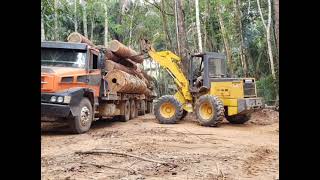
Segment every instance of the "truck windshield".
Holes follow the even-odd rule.
[[[45,48],[41,48],[41,65],[44,66],[66,67],[83,68],[85,68],[86,56],[86,51],[83,51],[71,49],[65,49]]]

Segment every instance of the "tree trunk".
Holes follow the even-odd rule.
[[[41,15],[41,41],[45,41],[45,35],[44,22],[43,15]]]
[[[245,54],[245,48],[243,34],[243,29],[241,20],[242,18],[242,14],[240,8],[240,0],[234,0],[234,7],[236,14],[235,18],[238,25],[238,30],[240,42],[240,59],[242,66],[245,78],[246,77],[248,76],[248,65],[247,60]]]
[[[87,24],[87,17],[86,8],[86,4],[85,0],[82,0],[83,15],[83,22],[84,36],[87,37],[88,37]]]
[[[187,58],[188,56],[188,50],[189,50],[187,42],[187,37],[185,29],[185,22],[183,6],[183,0],[177,0],[177,4],[178,22],[178,27],[180,38],[180,49],[181,53],[179,54],[182,60],[182,69],[185,75],[188,75],[189,66],[189,62]]]
[[[94,27],[95,29],[94,17],[92,17],[91,22],[91,32],[90,36],[91,35],[90,39],[93,43],[94,39]]]
[[[105,10],[105,17],[104,21],[105,19],[105,23],[104,27],[105,25],[104,30],[105,28],[104,37],[104,43],[105,47],[108,47],[108,12],[107,3],[106,1],[104,6]]]
[[[74,26],[75,32],[78,32],[78,27],[77,12],[77,6],[78,2],[77,4],[78,0],[74,0]]]
[[[176,47],[177,51],[176,53],[180,55],[181,54],[180,45],[179,33],[178,18],[177,2],[176,0],[174,1],[175,3],[175,23],[176,35],[177,49]]]
[[[197,29],[198,41],[199,52],[202,52],[203,51],[202,47],[202,43],[201,32],[200,25],[199,10],[199,0],[195,0],[196,16],[196,25]]]
[[[58,0],[54,0],[54,40],[57,41],[59,40],[58,27],[58,15],[57,10],[58,4]]]
[[[279,49],[279,0],[275,0],[273,1],[274,3],[273,2],[274,8],[274,13],[275,25],[275,29],[276,39],[277,49]]]
[[[221,30],[221,32],[224,43],[225,50],[227,58],[228,65],[230,72],[230,74],[233,74],[232,54],[231,51],[227,34],[225,28],[224,21],[222,15],[222,9],[220,1],[218,1],[217,9],[217,13],[220,26]]]
[[[268,18],[267,25],[264,19],[260,5],[260,0],[257,0],[258,8],[260,15],[262,21],[266,31],[267,44],[268,50],[268,54],[270,62],[270,67],[273,79],[276,80],[276,76],[274,62],[272,51],[272,47],[270,35],[271,23],[271,0],[268,0]]]
[[[165,12],[164,14],[165,8],[165,4],[164,0],[161,0],[161,12],[162,18],[163,30],[165,34],[167,40],[169,44],[169,49],[172,49],[173,48],[172,43],[171,36],[170,38],[170,33],[168,27],[167,18]]]

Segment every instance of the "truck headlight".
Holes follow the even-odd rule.
[[[70,103],[71,97],[72,96],[64,96],[64,103]]]
[[[50,99],[51,102],[56,102],[57,99],[56,96],[52,96]]]
[[[62,103],[64,98],[60,96],[60,97],[57,98],[57,102],[60,103]]]

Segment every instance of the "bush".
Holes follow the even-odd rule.
[[[259,80],[258,79],[256,86],[257,84],[257,93],[259,97],[263,97],[266,104],[269,105],[274,105],[276,101],[276,98],[278,90],[277,82],[273,79],[272,75],[269,75],[261,77]]]

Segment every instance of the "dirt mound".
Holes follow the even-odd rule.
[[[249,122],[247,122],[251,124],[262,125],[268,125],[279,122],[279,112],[273,110],[267,109],[263,109],[263,110],[256,112],[254,112],[251,116],[251,118]]]

